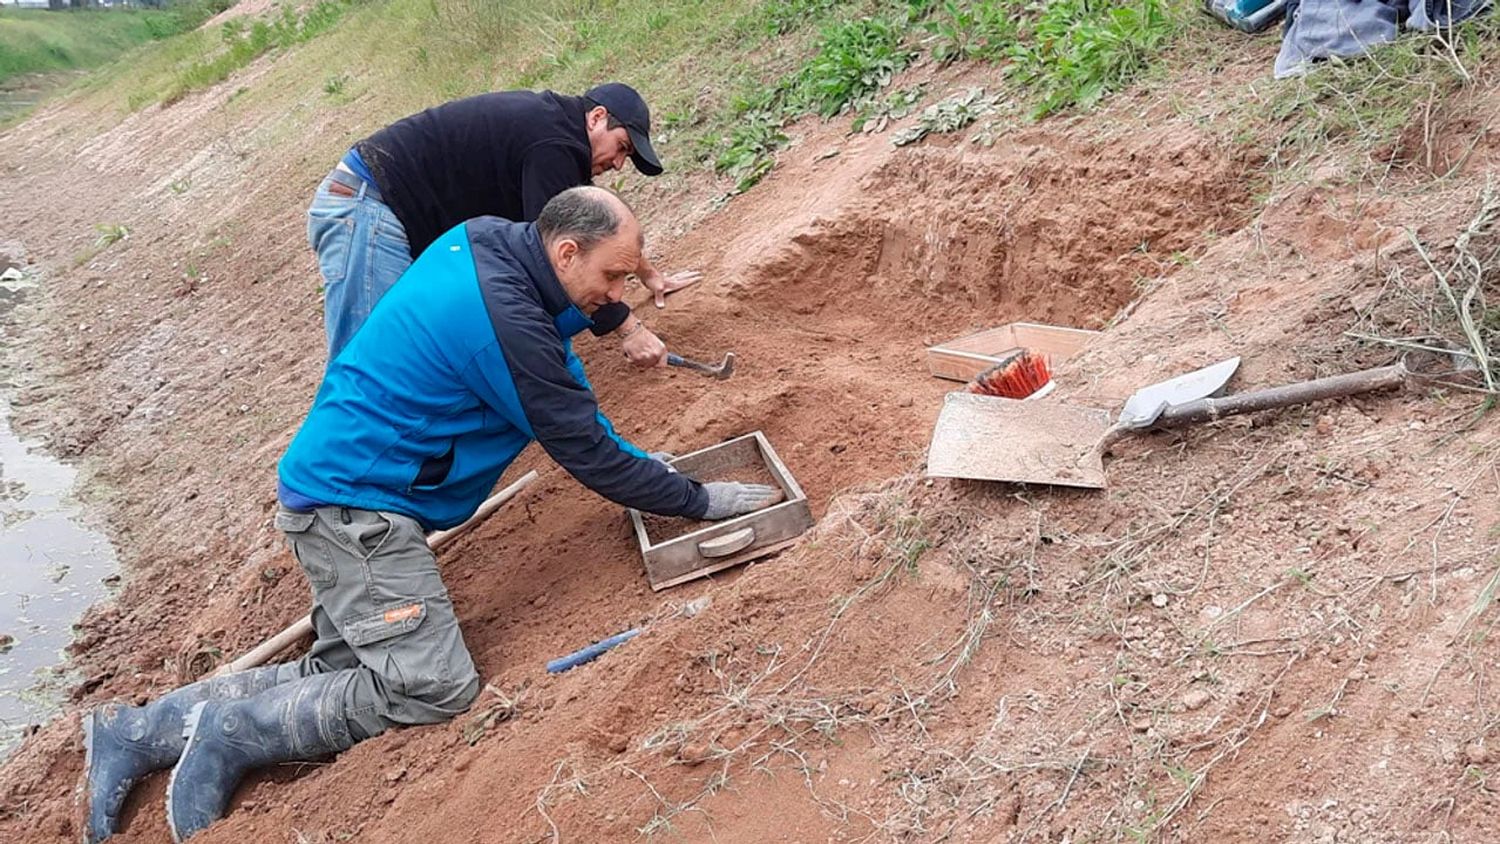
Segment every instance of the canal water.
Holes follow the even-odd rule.
[[[31,725],[44,722],[59,709],[68,686],[78,678],[70,677],[63,650],[73,638],[73,626],[86,608],[110,595],[106,579],[114,580],[117,570],[116,556],[106,537],[83,524],[83,510],[74,499],[76,470],[51,458],[32,443],[18,438],[12,430],[10,399],[13,383],[0,371],[0,761],[14,749]],[[0,320],[9,314],[35,285],[29,278],[0,280]],[[11,343],[15,338],[0,326],[0,341]]]

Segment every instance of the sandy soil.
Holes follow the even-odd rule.
[[[1016,318],[1109,330],[1058,374],[1065,398],[1115,408],[1135,387],[1235,353],[1244,357],[1237,390],[1385,363],[1389,356],[1342,333],[1378,318],[1401,329],[1395,277],[1421,291],[1420,265],[1400,226],[1446,245],[1469,219],[1497,142],[1484,135],[1458,174],[1439,185],[1415,149],[1378,189],[1328,169],[1256,206],[1260,161],[1162,99],[1125,96],[1097,115],[1015,128],[989,149],[949,136],[894,150],[883,135],[846,137],[846,122],[807,123],[767,181],[719,209],[708,177],[630,188],[667,267],[701,267],[708,279],[646,317],[674,350],[706,360],[732,349],[740,360],[731,381],[630,369],[610,343],[580,342],[606,412],[643,447],[682,452],[762,429],[808,493],[820,522],[799,547],[741,571],[652,594],[623,514],[531,451],[513,469],[542,472],[532,491],[442,553],[445,575],[487,690],[470,714],[446,726],[388,732],[325,764],[286,766],[248,783],[229,817],[196,840],[525,842],[670,840],[737,842],[1161,839],[1331,841],[1496,840],[1488,673],[1500,655],[1471,611],[1494,571],[1496,425],[1468,394],[1419,388],[1123,441],[1106,461],[1111,487],[1101,493],[921,479],[920,466],[942,395],[954,386],[926,374],[924,346]],[[18,424],[84,464],[131,572],[117,601],[89,613],[76,646],[79,708],[110,698],[145,700],[245,650],[305,611],[307,586],[271,526],[275,462],[308,406],[322,368],[320,305],[300,214],[328,161],[312,160],[249,122],[226,128],[226,89],[103,125],[56,104],[8,132],[0,149],[0,217],[48,287],[14,360]],[[75,710],[39,730],[0,772],[0,841],[74,841],[73,788],[83,763]],[[122,842],[165,841],[161,776],[137,790]],[[549,677],[544,660],[643,622],[648,632],[585,668]],[[1189,76],[1183,89],[1263,76],[1269,55],[1249,47],[1238,66]],[[95,222],[128,221],[130,238],[94,253]],[[297,118],[308,137],[336,130],[336,115],[311,109]],[[712,606],[691,619],[675,610],[706,595]]]

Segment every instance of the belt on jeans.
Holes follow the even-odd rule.
[[[358,197],[363,187],[365,197],[378,202],[384,202],[377,187],[373,182],[368,182],[357,175],[344,169],[336,168],[328,175],[330,181],[329,192],[337,196]]]

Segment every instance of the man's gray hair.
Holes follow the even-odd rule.
[[[621,199],[604,189],[592,186],[579,186],[564,191],[547,202],[536,221],[536,226],[543,243],[549,245],[562,238],[573,239],[585,253],[618,232],[622,221],[621,210],[630,210]]]

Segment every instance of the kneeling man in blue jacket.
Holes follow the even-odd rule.
[[[454,227],[428,247],[378,305],[344,350],[331,362],[310,413],[279,465],[280,510],[276,516],[313,588],[316,643],[302,660],[199,681],[140,708],[107,703],[84,717],[89,841],[111,836],[129,789],[148,772],[174,765],[165,807],[174,840],[182,841],[222,817],[241,777],[252,768],[339,752],[394,725],[443,722],[468,709],[481,685],[426,538],[427,532],[456,526],[473,514],[514,458],[533,440],[582,483],[618,504],[668,516],[721,519],[763,508],[781,496],[774,487],[730,482],[699,484],[620,438],[602,414],[568,338],[587,328],[595,308],[620,300],[626,278],[639,264],[642,237],[639,222],[621,199],[600,187],[576,187],[557,195],[530,225],[484,216]]]

